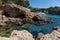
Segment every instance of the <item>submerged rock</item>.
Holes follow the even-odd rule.
[[[43,37],[38,40],[60,40],[60,28],[54,28],[54,29],[51,34],[46,34],[42,36]]]

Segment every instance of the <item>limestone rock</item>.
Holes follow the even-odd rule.
[[[0,40],[12,40],[10,38],[4,37],[0,37]]]
[[[10,38],[12,38],[12,40],[16,40],[17,39],[18,40],[34,40],[33,37],[28,31],[24,30],[20,31],[14,30],[11,35]],[[15,38],[16,38],[16,39],[15,39]]]
[[[0,37],[0,40],[34,40],[34,39],[32,35],[32,34],[25,30],[19,31],[18,30],[14,30],[11,34],[11,35],[9,38],[5,37]]]

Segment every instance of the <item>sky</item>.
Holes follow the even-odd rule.
[[[34,7],[35,8],[48,8],[52,6],[54,7],[55,6],[59,6],[60,8],[60,0],[29,0],[30,4],[30,6]]]

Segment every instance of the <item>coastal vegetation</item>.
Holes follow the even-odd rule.
[[[27,27],[31,25],[29,24],[25,24],[21,26],[18,26],[13,24],[11,25],[6,28],[7,27],[3,28],[0,28],[0,36],[7,37],[9,37],[10,36],[12,31],[15,30],[27,30],[29,28]]]
[[[1,2],[6,3],[14,3],[18,5],[24,6],[25,7],[29,7],[29,0],[1,0]]]
[[[60,7],[56,6],[55,7],[51,7],[47,9],[48,13],[53,14],[60,15]]]
[[[30,7],[32,12],[42,12],[50,14],[60,15],[60,7],[56,6],[55,7],[43,8],[34,8]]]

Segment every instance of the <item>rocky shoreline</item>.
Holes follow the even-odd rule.
[[[36,40],[60,40],[60,28],[56,28],[58,27],[52,29],[54,30],[49,34],[45,34],[45,35],[42,33],[41,32],[39,37],[39,34]]]
[[[11,21],[11,23],[14,19],[15,22],[18,21],[19,21],[19,23],[17,22],[17,24],[21,25],[27,23],[31,23],[40,24],[51,23],[52,21],[53,20],[47,17],[41,16],[40,17],[37,13],[29,12],[31,11],[27,8],[25,8],[21,6],[14,4],[0,4],[0,15],[5,16],[4,18],[2,16],[2,20],[5,18],[9,20],[7,21]],[[20,20],[17,20],[18,19]],[[20,21],[21,20],[23,21]]]
[[[16,25],[19,26],[23,25],[27,23],[40,24],[38,25],[43,24],[51,23],[52,21],[53,20],[49,18],[44,16],[40,16],[36,13],[32,12],[27,8],[14,4],[2,4],[1,2],[0,7],[0,16],[1,14],[0,19],[0,24],[1,22],[0,27],[1,25],[0,29],[1,28],[0,30],[4,29],[3,30],[10,27],[12,25]],[[44,34],[40,33],[36,36],[38,37],[33,38],[32,34],[26,30],[22,30],[18,31],[19,30],[14,30],[13,32],[12,30],[11,36],[9,38],[5,37],[0,37],[0,40],[40,40],[40,38],[44,39],[40,36],[46,36]],[[3,25],[2,26],[2,24],[3,24]],[[14,26],[12,26],[12,27],[13,27]]]
[[[32,34],[26,30],[20,30],[22,31],[16,30],[12,31],[11,36],[9,38],[5,37],[0,37],[0,40],[60,40],[60,28],[55,27],[54,29],[53,27],[53,31],[49,34],[38,33],[37,37],[35,38],[33,38]]]

